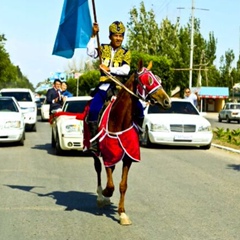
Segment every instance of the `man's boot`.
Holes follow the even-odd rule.
[[[138,127],[139,133],[140,136],[143,132],[142,126],[144,119],[144,117],[137,117],[136,123]]]
[[[143,122],[144,118],[145,117],[138,117],[136,121],[136,123],[138,128],[139,140],[141,144],[143,140],[143,133],[144,131],[142,127]]]
[[[87,122],[88,124],[90,135],[90,139],[94,138],[98,133],[98,121],[89,121]],[[94,139],[91,143],[90,141],[90,145],[89,150],[96,153],[97,151],[98,153],[98,138]]]

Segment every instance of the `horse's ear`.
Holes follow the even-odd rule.
[[[138,62],[138,72],[140,72],[142,70],[143,66],[143,60],[141,58]]]
[[[150,61],[147,68],[149,70],[151,70],[152,66],[152,61]]]

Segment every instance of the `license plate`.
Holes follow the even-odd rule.
[[[175,135],[174,138],[175,141],[192,141],[192,136],[190,135]]]

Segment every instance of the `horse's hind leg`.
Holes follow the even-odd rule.
[[[119,187],[120,193],[120,199],[118,208],[118,212],[120,217],[120,224],[123,225],[130,225],[131,223],[131,222],[128,216],[126,215],[125,210],[124,204],[125,196],[127,189],[127,183],[129,170],[131,166],[132,162],[132,160],[128,157],[127,157],[123,160],[122,177]]]
[[[110,199],[103,196],[102,192],[101,175],[102,167],[100,159],[95,155],[93,153],[94,163],[94,167],[97,174],[97,203],[98,207],[102,207],[106,205],[109,205],[110,203]]]

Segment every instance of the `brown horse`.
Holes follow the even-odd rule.
[[[106,189],[102,190],[101,179],[101,162],[98,156],[94,155],[94,164],[97,175],[97,200],[98,206],[110,205],[110,198],[113,194],[114,190],[113,173],[116,162],[122,160],[123,164],[122,171],[122,176],[119,187],[120,195],[120,199],[118,207],[118,211],[121,225],[128,225],[132,223],[125,212],[124,201],[127,188],[128,173],[131,166],[132,162],[140,160],[140,155],[139,136],[138,131],[134,124],[134,117],[137,107],[137,102],[140,98],[153,104],[160,104],[165,108],[169,108],[171,104],[169,97],[164,90],[159,80],[150,70],[151,64],[146,68],[144,68],[141,60],[138,65],[138,71],[132,74],[128,81],[126,82],[125,87],[120,90],[115,101],[112,103],[112,107],[105,110],[105,113],[102,118],[99,125],[99,129],[101,132],[99,139],[100,155],[102,156],[106,171],[107,177]],[[115,162],[111,160],[114,158]]]

